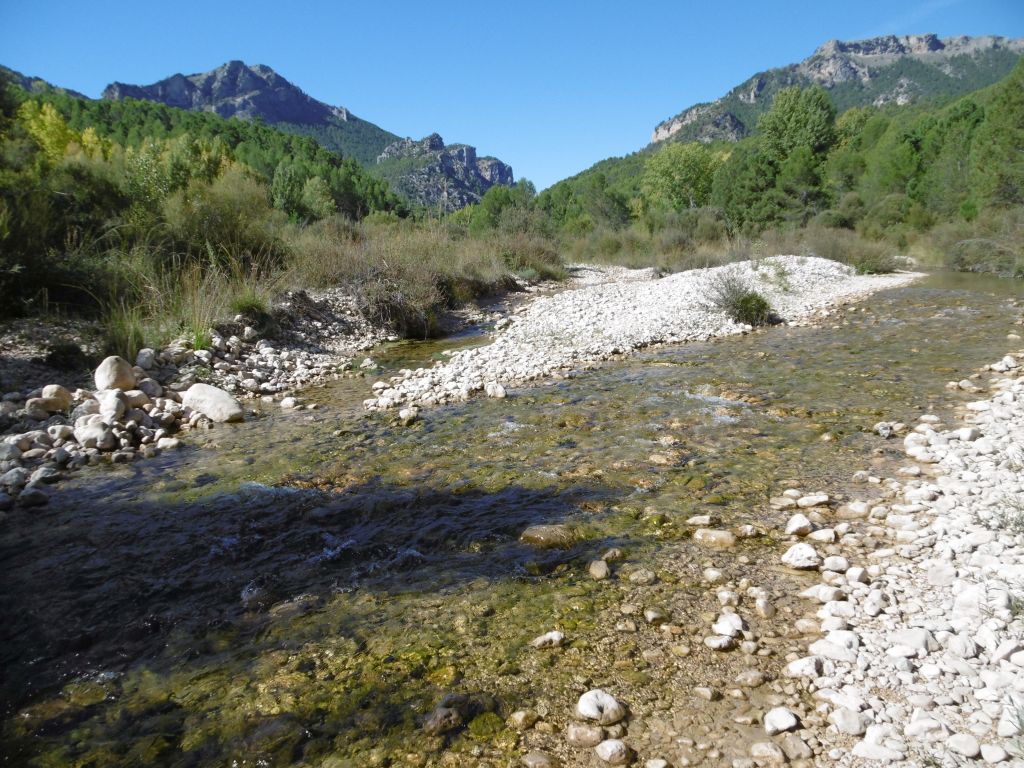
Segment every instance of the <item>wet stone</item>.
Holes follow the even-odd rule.
[[[605,560],[601,559],[590,562],[588,572],[591,577],[596,580],[603,580],[609,578],[611,572],[608,564]]]
[[[545,753],[536,751],[528,753],[522,757],[521,764],[526,768],[556,768],[558,764],[554,757]]]
[[[626,715],[625,707],[612,696],[601,689],[594,689],[582,695],[577,703],[577,713],[583,718],[596,721],[602,725],[610,725],[620,722]]]
[[[574,529],[566,525],[558,524],[550,524],[548,525],[537,525],[531,526],[524,530],[520,536],[520,542],[542,549],[555,548],[566,548],[572,545],[577,539]]]
[[[600,726],[587,723],[570,723],[566,729],[566,739],[569,744],[579,747],[594,747],[605,739],[605,730]]]

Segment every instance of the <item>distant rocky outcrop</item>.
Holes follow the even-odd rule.
[[[30,93],[43,93],[49,91],[65,94],[77,98],[88,98],[79,92],[54,85],[38,77],[27,76],[17,71],[4,66],[0,65],[0,75],[5,77],[17,86]]]
[[[194,75],[177,74],[148,86],[113,83],[103,91],[103,99],[144,99],[191,111],[210,111],[227,118],[261,119],[282,130],[313,138],[326,148],[357,160],[372,173],[388,180],[394,189],[414,203],[454,210],[477,201],[491,185],[512,183],[512,168],[493,157],[478,158],[473,147],[459,144],[446,147],[440,137],[434,134],[419,142],[404,139],[354,115],[347,109],[317,101],[266,65],[248,65],[240,61],[231,61],[214,70]]]
[[[996,82],[1008,74],[1024,51],[1024,40],[996,36],[940,38],[932,34],[903,36],[886,36],[851,42],[829,40],[802,62],[758,73],[716,101],[693,106],[655,127],[651,141],[679,140],[708,142],[717,140],[736,141],[753,132],[759,116],[769,108],[773,97],[781,89],[792,85],[807,86],[818,84],[828,90],[839,111],[858,106],[894,104],[902,105],[929,98],[958,96]]]
[[[493,157],[478,157],[474,147],[462,143],[446,146],[440,135],[434,133],[418,141],[407,138],[396,141],[386,147],[377,158],[378,173],[390,181],[395,190],[415,203],[431,208],[440,208],[449,212],[479,201],[488,189],[496,185],[511,185],[515,182],[512,167]]]

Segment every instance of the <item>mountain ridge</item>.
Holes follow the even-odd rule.
[[[992,83],[1006,75],[1024,52],[1024,40],[994,35],[939,38],[933,34],[899,36],[889,35],[852,41],[829,40],[800,62],[758,72],[715,101],[696,104],[657,125],[651,135],[651,144],[672,140],[709,142],[722,140],[736,141],[752,133],[758,117],[767,110],[775,94],[784,87],[820,85],[828,91],[840,112],[855,106],[895,104],[902,105],[938,96],[955,97]]]
[[[450,210],[478,201],[490,186],[512,179],[512,169],[496,158],[476,157],[476,148],[461,144],[445,147],[442,140],[435,162],[410,148],[431,140],[435,133],[418,142],[400,136],[354,115],[347,107],[329,105],[312,97],[267,65],[248,65],[239,60],[232,60],[210,71],[189,75],[177,74],[146,86],[115,82],[105,88],[101,98],[109,100],[132,98],[157,102],[191,111],[210,111],[227,118],[260,119],[283,131],[313,138],[324,147],[355,159],[371,173],[385,179],[413,203],[429,207],[441,205]],[[380,156],[396,145],[410,150],[402,157],[408,162],[380,162]],[[397,161],[400,150],[395,148],[391,153]],[[492,161],[482,170],[480,161]],[[416,177],[404,179],[403,171]]]

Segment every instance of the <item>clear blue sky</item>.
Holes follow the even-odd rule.
[[[541,189],[608,156],[626,154],[645,146],[655,124],[697,102],[714,99],[759,70],[801,60],[829,38],[854,39],[883,34],[937,33],[941,36],[993,34],[1024,38],[1024,0],[858,0],[854,2],[773,2],[636,0],[626,3],[543,0],[416,2],[214,2],[109,2],[0,0],[0,63],[96,98],[110,81],[147,84],[176,73],[205,72],[230,59],[267,64],[314,97],[342,107],[397,134],[418,138],[436,130],[449,142],[467,142],[512,164],[517,176],[531,179]]]

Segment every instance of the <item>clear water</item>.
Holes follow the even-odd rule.
[[[0,659],[6,765],[506,765],[528,744],[558,751],[571,703],[588,684],[614,685],[637,717],[630,737],[660,739],[657,723],[689,705],[687,729],[722,728],[735,702],[701,708],[680,697],[686,691],[756,662],[768,675],[777,670],[787,636],[783,627],[760,628],[780,655],[750,660],[696,649],[689,660],[664,665],[652,660],[668,647],[664,631],[614,629],[636,598],[663,606],[695,646],[717,603],[698,578],[705,564],[774,588],[783,607],[799,580],[774,568],[781,545],[773,532],[783,517],[767,507],[768,496],[789,485],[843,495],[861,491],[849,479],[855,469],[893,470],[900,452],[869,431],[877,420],[913,420],[926,411],[951,419],[950,405],[962,397],[943,388],[1006,353],[1020,308],[1020,284],[968,275],[939,275],[848,308],[818,328],[778,328],[740,338],[649,350],[558,383],[514,391],[511,398],[433,410],[409,429],[360,409],[373,378],[342,380],[306,393],[320,408],[295,414],[269,410],[241,425],[210,430],[180,452],[116,469],[89,471],[58,487],[48,508],[12,514],[0,532]],[[487,692],[498,710],[443,738],[424,735],[418,721],[449,691]],[[723,554],[696,549],[685,519],[708,512],[727,526],[750,522],[764,533]],[[390,372],[440,359],[444,349],[486,341],[485,338],[399,344],[374,357]],[[577,542],[566,549],[537,550],[519,542],[519,532],[535,522],[571,525]],[[501,723],[506,714],[522,707],[537,707],[557,732],[522,737]],[[612,583],[587,578],[587,562],[614,545],[628,553]],[[526,642],[556,626],[573,640],[564,651],[538,655]],[[657,572],[659,583],[643,592],[621,577],[641,565]]]

